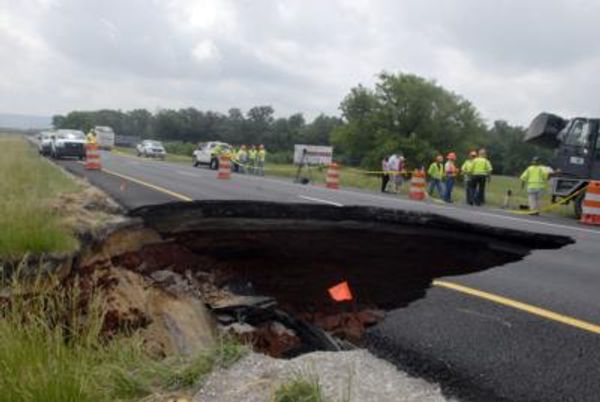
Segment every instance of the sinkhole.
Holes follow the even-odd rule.
[[[356,342],[366,326],[376,324],[383,312],[403,307],[415,300],[424,297],[434,278],[476,272],[520,260],[534,249],[555,249],[571,243],[571,239],[566,237],[519,231],[465,222],[433,214],[358,206],[352,207],[236,201],[200,201],[143,207],[130,212],[131,216],[142,220],[144,225],[160,234],[162,243],[147,245],[135,255],[120,256],[119,264],[141,271],[168,269],[178,272],[195,271],[210,275],[214,285],[246,298],[233,309],[238,317],[242,308],[262,308],[256,297],[266,297],[275,300],[279,310],[299,320],[320,328],[331,334]],[[335,302],[327,289],[346,281],[353,295],[352,301]],[[256,325],[256,314],[248,314],[248,320]]]

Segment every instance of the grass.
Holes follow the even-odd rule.
[[[486,206],[502,208],[507,190],[512,190],[512,208],[518,209],[520,205],[527,205],[527,192],[521,188],[521,183],[518,177],[494,175],[486,187]],[[376,192],[380,191],[381,179],[378,174],[368,172],[362,169],[351,167],[342,167],[340,171],[340,187],[363,189]],[[265,170],[267,176],[290,178],[295,178],[297,173],[297,166],[290,164],[283,164],[267,163]],[[327,169],[323,167],[311,167],[309,171],[304,171],[303,174],[316,184],[325,184]],[[464,185],[460,180],[455,186],[453,194],[454,202],[458,204],[464,204],[466,198]],[[562,205],[553,209],[552,213],[562,216],[574,218],[573,205]],[[167,161],[186,164],[191,164],[191,157],[181,155],[167,155]],[[135,150],[130,148],[117,148],[119,152],[135,156]],[[408,180],[406,180],[399,194],[408,197]],[[542,200],[543,207],[551,204],[550,194],[546,194]]]
[[[0,257],[17,258],[29,252],[34,253],[61,251],[71,251],[77,247],[77,242],[70,232],[61,226],[61,218],[54,213],[49,206],[49,202],[60,194],[79,190],[78,184],[57,167],[40,158],[22,136],[0,135],[0,147],[2,154],[0,161],[0,211]]]
[[[274,402],[326,402],[319,383],[318,378],[303,378],[299,377],[289,382],[281,385],[275,392],[273,398]]]
[[[47,278],[26,286],[15,278],[8,285],[12,292],[11,301],[0,303],[0,402],[45,401],[49,402],[134,400],[155,395],[164,395],[171,392],[195,392],[210,372],[217,366],[228,367],[246,352],[246,347],[228,339],[222,339],[214,349],[203,352],[192,358],[176,357],[160,360],[152,357],[146,353],[138,336],[118,337],[107,340],[102,337],[103,305],[98,297],[92,297],[85,315],[81,314],[81,295],[76,291],[47,285],[52,279]]]

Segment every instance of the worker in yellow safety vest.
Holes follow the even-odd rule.
[[[469,183],[472,169],[473,161],[477,156],[477,151],[470,151],[468,159],[462,164],[460,172],[463,176],[464,184],[466,194],[466,201],[468,205],[473,205],[473,196],[472,189]]]
[[[257,152],[256,161],[257,170],[256,173],[260,176],[264,176],[264,167],[266,160],[266,150],[263,144],[260,144]]]
[[[446,158],[447,160],[444,166],[445,179],[444,188],[444,201],[448,203],[452,203],[452,193],[455,181],[459,171],[455,164],[456,160],[456,153],[450,151]]]
[[[236,156],[237,163],[238,167],[238,172],[244,174],[245,172],[245,168],[248,162],[248,154],[247,149],[245,145],[242,145]]]
[[[473,200],[473,205],[480,206],[485,203],[485,183],[491,180],[492,166],[490,162],[487,158],[487,151],[483,148],[478,151],[478,156],[473,159],[469,174],[469,184],[471,188]]]
[[[529,210],[539,213],[540,205],[540,200],[544,190],[546,188],[549,176],[549,171],[546,167],[541,165],[538,157],[534,157],[531,162],[531,164],[523,173],[520,177],[523,187],[527,187]]]
[[[95,134],[91,129],[86,136],[86,142],[89,144],[96,144],[96,136]]]
[[[437,189],[440,198],[442,198],[444,194],[442,182],[444,175],[444,167],[443,163],[444,159],[442,155],[437,155],[436,159],[431,163],[429,167],[427,172],[429,177],[429,183],[428,192],[430,196],[433,196],[434,189]]]
[[[253,144],[248,152],[248,161],[249,173],[254,175],[255,171],[257,156],[257,152],[256,148]]]

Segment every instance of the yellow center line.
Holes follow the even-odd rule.
[[[108,174],[130,181],[152,189],[166,194],[183,201],[190,202],[194,200],[187,196],[167,189],[129,176],[118,173],[108,169],[103,168],[102,171]]]
[[[600,334],[600,325],[595,324],[557,313],[552,311],[514,300],[501,296],[479,290],[455,283],[441,280],[434,280],[433,285],[439,287],[449,289],[472,296],[476,297],[532,314],[550,320],[571,326],[583,330],[597,334]]]

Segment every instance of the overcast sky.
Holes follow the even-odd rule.
[[[436,0],[237,0],[0,0],[0,112],[49,115],[77,109],[122,108],[175,108],[191,106],[225,112],[235,106],[246,109],[254,105],[271,104],[279,116],[299,111],[310,118],[319,113],[339,114],[338,104],[353,85],[372,85],[377,72],[411,72],[434,80],[472,101],[486,120],[504,119],[516,124],[525,124],[542,109],[569,115],[600,116],[600,1],[582,0]]]

